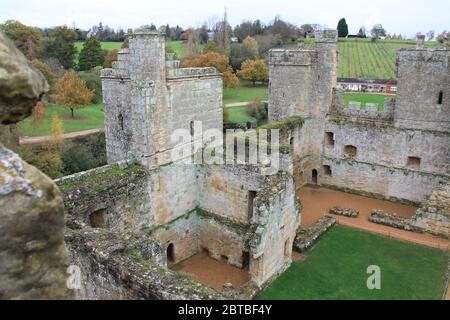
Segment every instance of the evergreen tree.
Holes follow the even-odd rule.
[[[77,36],[76,32],[70,29],[65,26],[56,28],[50,33],[50,37],[46,41],[44,45],[43,54],[44,58],[56,58],[59,62],[65,69],[69,69],[73,67],[76,50],[74,43]]]
[[[79,60],[79,69],[83,71],[87,70],[103,65],[104,59],[104,54],[102,50],[100,41],[94,37],[89,37],[85,42],[83,48],[80,53]]]
[[[348,26],[345,18],[341,18],[343,19],[339,20],[337,28],[338,32],[338,37],[343,38],[347,37],[349,32],[348,30]]]

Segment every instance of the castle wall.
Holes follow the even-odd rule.
[[[249,200],[249,191],[254,191],[258,192],[264,182],[264,177],[256,171],[247,170],[244,166],[238,166],[226,165],[222,166],[216,165],[204,165],[199,167],[199,176],[198,180],[199,186],[199,205],[203,210],[214,213],[218,215],[239,223],[248,223],[250,214],[248,206]]]
[[[300,226],[300,208],[295,198],[295,187],[293,179],[287,174],[280,174],[271,178],[271,179],[260,192],[255,202],[255,213],[254,218],[255,230],[251,235],[249,243],[251,255],[249,272],[252,280],[261,286],[268,282],[272,278],[286,269],[291,263],[292,248],[297,228]]]

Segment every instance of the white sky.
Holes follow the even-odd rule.
[[[339,19],[345,17],[350,28],[350,33],[356,33],[360,26],[370,27],[376,23],[381,23],[389,33],[399,33],[412,36],[419,32],[425,33],[431,29],[439,33],[450,28],[450,0],[329,0],[198,0],[40,0],[0,0],[0,22],[10,19],[15,19],[32,26],[47,27],[65,24],[87,29],[100,22],[111,27],[136,28],[142,25],[153,23],[159,26],[167,23],[184,27],[197,26],[212,17],[220,17],[227,7],[230,22],[233,26],[245,19],[260,19],[266,23],[270,21],[277,15],[294,24],[313,23],[336,27]]]

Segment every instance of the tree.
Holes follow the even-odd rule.
[[[224,55],[228,57],[230,56],[231,50],[231,37],[232,29],[228,22],[227,13],[226,9],[225,11],[223,20],[218,23],[217,22],[215,33],[215,39],[214,39],[218,46],[219,52]]]
[[[381,37],[385,37],[386,35],[386,31],[381,24],[377,24],[375,25],[374,25],[371,31],[371,35],[373,39],[379,39]]]
[[[366,28],[364,27],[360,27],[359,31],[357,35],[357,37],[361,38],[365,38],[367,37],[366,32]]]
[[[48,83],[50,88],[51,93],[54,88],[54,87],[56,80],[56,76],[48,65],[40,60],[34,58],[31,62],[32,67],[40,71],[44,76]]]
[[[113,50],[109,50],[105,58],[104,65],[103,63],[104,68],[112,68],[112,62],[117,61],[118,59],[118,49],[111,49]]]
[[[77,52],[74,43],[77,35],[74,31],[70,29],[65,26],[61,27],[57,27],[50,33],[50,37],[46,40],[44,44],[43,55],[46,58],[55,58],[62,64],[65,69],[69,69],[73,67],[74,60],[76,52]]]
[[[241,69],[238,73],[239,78],[245,80],[252,81],[254,85],[257,81],[264,82],[268,82],[269,78],[269,71],[268,67],[266,63],[262,58],[258,60],[247,60],[242,63]]]
[[[97,104],[101,103],[103,101],[102,90],[102,84],[100,76],[95,72],[78,72],[77,75],[81,80],[85,81],[86,87],[93,92],[93,95],[91,101],[92,103]]]
[[[85,71],[102,65],[105,59],[104,54],[102,50],[100,41],[95,37],[87,38],[81,51],[79,57],[79,63],[78,65],[80,70]]]
[[[43,122],[45,114],[45,106],[43,102],[41,101],[37,103],[33,110],[33,114],[32,123],[33,127],[36,128],[40,126]]]
[[[51,126],[51,134],[47,143],[47,151],[60,155],[62,155],[61,154],[63,150],[64,135],[64,131],[61,119],[57,116],[59,115],[55,115],[52,117]]]
[[[348,30],[348,26],[345,18],[341,18],[343,19],[339,20],[337,28],[338,32],[338,37],[343,38],[347,37],[349,32]]]
[[[195,67],[215,67],[219,72],[223,73],[224,77],[224,86],[234,88],[238,86],[238,77],[234,74],[229,62],[229,58],[224,55],[214,52],[207,52],[207,53],[200,55],[185,58],[182,62],[182,67],[186,68]]]
[[[188,35],[188,41],[185,50],[185,55],[188,57],[197,55],[202,52],[201,51],[199,34],[200,34],[199,30],[195,29],[191,29],[187,31]]]
[[[218,53],[219,51],[217,45],[214,40],[209,40],[203,48],[203,53],[211,52],[215,52]]]
[[[94,94],[93,91],[88,89],[84,80],[79,79],[76,74],[72,71],[65,73],[63,77],[58,80],[55,87],[55,93],[52,98],[59,104],[63,105],[71,110],[71,117],[74,118],[74,109],[82,108],[90,104],[92,98]]]
[[[248,36],[244,39],[243,44],[246,49],[250,54],[253,58],[253,59],[257,59],[259,56],[259,48],[258,44],[256,40],[249,36]]]
[[[36,29],[32,27],[27,26],[15,20],[7,20],[4,24],[0,24],[0,31],[4,32],[6,36],[13,40],[18,49],[30,60],[36,58],[41,45],[41,33]]]

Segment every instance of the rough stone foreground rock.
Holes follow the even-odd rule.
[[[392,227],[409,231],[418,232],[420,233],[422,231],[420,229],[413,226],[413,219],[406,218],[384,212],[381,210],[375,209],[371,211],[371,216],[369,217],[369,221],[375,223]]]
[[[61,299],[72,298],[74,294],[67,290],[66,284],[68,257],[64,242],[64,215],[62,198],[58,188],[50,179],[38,170],[24,162],[18,155],[6,148],[0,142],[0,299]],[[47,85],[42,75],[30,69],[24,56],[0,33],[0,123],[14,123],[29,115],[35,103],[46,89]]]
[[[347,209],[339,207],[334,207],[329,210],[330,215],[331,214],[349,217],[356,218],[359,216],[359,211],[352,209]]]
[[[311,226],[308,229],[300,228],[294,241],[294,249],[301,253],[305,251],[314,245],[319,239],[323,234],[336,224],[336,219],[332,217],[328,216],[324,216]]]
[[[31,114],[33,107],[48,90],[48,85],[40,72],[33,69],[29,66],[27,60],[8,38],[0,32],[0,124],[10,124],[15,123],[27,117]]]

